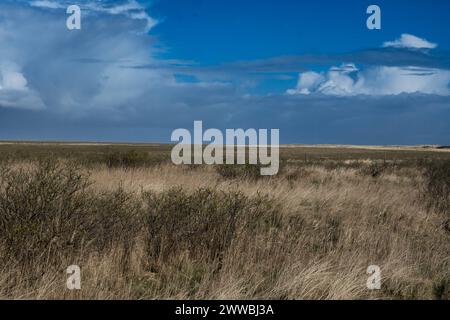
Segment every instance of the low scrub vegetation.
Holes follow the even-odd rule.
[[[0,259],[2,266],[0,277],[0,298],[117,299],[361,299],[449,299],[450,262],[449,258],[450,230],[448,223],[449,205],[449,161],[432,161],[414,166],[400,166],[382,162],[364,161],[335,163],[310,161],[297,163],[286,162],[278,176],[259,180],[259,166],[218,166],[212,169],[205,165],[190,171],[168,164],[141,165],[140,154],[126,153],[112,156],[110,166],[104,163],[84,165],[72,158],[53,160],[4,160],[0,165]],[[82,289],[71,291],[66,288],[66,268],[72,264],[80,265],[82,274]],[[380,265],[382,273],[382,290],[367,290],[367,266]]]

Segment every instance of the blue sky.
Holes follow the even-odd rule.
[[[108,1],[92,0],[5,0],[0,3],[0,139],[169,142],[171,132],[177,128],[192,128],[193,120],[204,120],[204,127],[229,128],[279,128],[281,143],[403,144],[450,144],[450,2],[417,0],[364,1],[360,0],[271,1],[203,0]],[[69,31],[66,27],[66,7],[77,3],[82,9],[82,29]],[[371,3],[381,7],[382,30],[366,29],[366,9]]]
[[[410,1],[398,0],[380,1],[352,0],[335,1],[329,0],[302,1],[234,0],[202,0],[168,1],[160,0],[155,2],[152,7],[156,17],[161,17],[163,22],[156,26],[154,31],[165,44],[172,49],[164,56],[175,58],[181,57],[205,63],[218,63],[246,59],[258,59],[284,55],[293,55],[309,53],[325,53],[348,52],[378,47],[385,41],[396,38],[403,33],[409,33],[423,37],[430,36],[437,42],[442,50],[450,50],[449,24],[450,12],[450,3],[446,1]],[[375,2],[382,10],[382,31],[371,31],[366,28],[366,8]]]

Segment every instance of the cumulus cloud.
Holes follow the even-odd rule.
[[[41,109],[45,108],[52,112],[66,112],[72,115],[80,115],[103,111],[113,116],[115,111],[130,108],[143,107],[146,95],[155,87],[174,83],[171,74],[162,70],[136,70],[123,68],[128,64],[159,64],[152,56],[152,37],[146,33],[150,24],[142,13],[143,7],[134,1],[127,1],[120,5],[106,5],[101,2],[87,1],[83,2],[86,7],[95,8],[95,14],[83,16],[86,28],[78,31],[68,31],[64,23],[65,11],[60,11],[54,1],[35,1],[22,3],[13,6],[0,4],[0,106],[14,108]],[[40,32],[40,38],[35,37],[36,32]],[[52,30],[52,32],[42,32],[38,30]],[[66,4],[62,0],[61,7]]]
[[[362,94],[383,95],[394,95],[404,93],[416,93],[442,95],[446,96],[450,94],[450,90],[449,86],[450,80],[450,71],[446,70],[414,67],[382,67],[370,68],[360,76],[360,83],[357,83],[357,88]]]
[[[0,65],[0,105],[7,107],[12,107],[26,109],[44,109],[45,107],[37,92],[29,88],[27,80],[17,65],[4,61]]]
[[[391,65],[369,65],[362,69],[357,68],[355,64],[351,63],[347,63],[337,67],[331,67],[325,72],[308,71],[300,74],[296,88],[287,90],[287,94],[299,94],[308,95],[314,93],[336,96],[374,95],[372,96],[394,95],[414,93],[441,95],[445,96],[450,95],[450,70],[416,65]],[[384,47],[426,49],[436,48],[438,45],[409,34],[403,34],[400,39],[393,41],[384,43]]]
[[[305,94],[318,93],[335,96],[370,95],[380,96],[381,95],[396,95],[404,93],[416,93],[442,95],[450,95],[450,71],[432,68],[414,67],[395,67],[379,66],[369,67],[364,70],[358,70],[354,64],[344,64],[340,67],[332,67],[326,72],[307,72],[300,74],[296,89],[287,90],[287,94]]]
[[[152,35],[145,32],[148,26],[146,20],[134,18],[131,14],[139,14],[132,8],[138,8],[133,1],[126,1],[124,5],[104,6],[105,10],[97,10],[94,14],[83,16],[83,29],[76,31],[68,31],[64,22],[65,12],[55,9],[30,7],[28,1],[25,5],[7,6],[0,5],[0,73],[4,70],[5,80],[0,85],[9,86],[8,93],[4,90],[0,103],[0,107],[36,109],[45,109],[49,113],[63,115],[65,119],[74,118],[81,119],[102,118],[115,122],[126,122],[130,119],[144,119],[149,123],[154,119],[165,119],[169,113],[172,122],[177,123],[184,119],[178,119],[177,114],[192,113],[192,109],[201,107],[207,103],[220,105],[235,96],[236,88],[226,84],[203,80],[192,83],[179,82],[171,65],[179,62],[172,60],[166,61],[153,57],[161,51]],[[200,103],[192,102],[199,96],[204,96],[205,100]],[[39,39],[35,35],[38,30],[52,30],[52,32],[41,32]],[[11,91],[13,83],[16,89],[21,86],[27,89]],[[6,73],[5,65],[16,66]],[[142,68],[134,66],[147,66]]]
[[[316,72],[305,72],[301,74],[300,74],[297,87],[296,89],[289,89],[288,92],[290,94],[297,94],[295,93],[303,94],[307,95],[311,93],[319,87],[319,85],[325,81],[325,77],[321,74]]]
[[[2,68],[1,72],[0,83],[0,90],[15,90],[22,91],[27,90],[27,81],[24,77],[22,73],[13,71],[9,71],[3,68]]]
[[[286,92],[289,94],[303,94],[308,95],[312,93],[322,93],[328,95],[344,96],[356,94],[357,81],[354,76],[359,71],[354,64],[343,64],[339,67],[332,67],[326,72],[322,72],[320,73],[311,71],[300,74],[296,89],[290,89]]]
[[[435,43],[430,42],[426,40],[410,34],[402,34],[400,38],[393,41],[388,41],[383,44],[383,47],[406,48],[417,49],[433,49],[437,47],[437,44]]]

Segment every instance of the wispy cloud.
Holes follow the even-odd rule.
[[[30,5],[34,7],[52,9],[60,9],[65,8],[64,5],[55,1],[43,0],[36,0],[30,2]]]
[[[116,3],[111,3],[109,4],[101,1],[83,0],[76,2],[69,0],[62,0],[58,1],[48,0],[34,0],[29,2],[29,6],[45,9],[65,9],[70,5],[75,4],[79,4],[82,10],[93,13],[105,13],[113,15],[124,15],[130,18],[138,20],[142,20],[146,22],[145,32],[149,31],[159,22],[149,15],[146,10],[147,8],[135,0],[127,0]]]
[[[400,38],[396,40],[392,41],[388,41],[383,44],[383,47],[406,48],[417,49],[433,49],[437,47],[437,44],[435,43],[430,42],[426,40],[410,34],[402,34]]]

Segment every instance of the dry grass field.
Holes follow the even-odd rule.
[[[175,166],[170,163],[170,145],[144,145],[1,143],[0,151],[0,299],[450,299],[450,152],[444,149],[426,148],[369,148],[321,146],[287,146],[281,149],[282,166],[279,175],[272,177],[259,177],[252,166]],[[66,268],[74,264],[81,267],[82,290],[68,290]],[[377,265],[381,268],[382,286],[380,290],[369,290],[366,286],[368,265]]]

